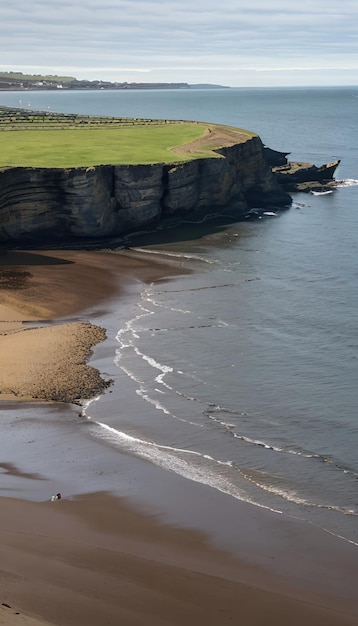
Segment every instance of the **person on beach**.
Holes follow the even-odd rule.
[[[61,493],[57,493],[56,495],[51,497],[51,501],[60,500],[62,496],[61,497]]]

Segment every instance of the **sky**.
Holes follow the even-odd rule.
[[[316,85],[358,85],[358,0],[187,0],[53,0],[0,0],[0,71],[20,71],[24,73],[68,75],[81,79],[127,82],[169,82],[210,83],[239,87],[250,87]]]

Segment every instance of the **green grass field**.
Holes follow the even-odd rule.
[[[208,152],[189,154],[185,157],[172,152],[171,148],[183,145],[201,137],[205,129],[205,125],[193,124],[178,124],[166,126],[134,126],[130,128],[100,128],[73,130],[42,130],[10,132],[1,133],[0,138],[1,151],[0,156],[0,166],[47,167],[75,167],[111,164],[148,164],[158,162],[175,162],[203,156],[208,156]]]
[[[61,114],[0,107],[0,167],[51,167],[55,168],[88,167],[98,165],[172,163],[200,158],[217,158],[221,156],[212,150],[221,146],[223,128],[234,133],[235,142],[246,140],[252,133],[238,129],[231,129],[218,125],[170,120],[147,120],[124,118],[104,118],[76,115]],[[190,143],[202,139],[194,148]]]

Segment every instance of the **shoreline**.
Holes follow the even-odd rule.
[[[20,485],[30,495],[29,485],[38,482],[41,494],[49,493],[48,501],[34,502],[1,497],[0,541],[4,555],[1,577],[3,594],[0,602],[21,608],[24,613],[60,626],[106,623],[147,624],[224,624],[232,620],[258,626],[269,617],[279,625],[310,623],[327,626],[352,625],[357,621],[358,605],[354,589],[358,566],[355,549],[313,528],[246,504],[133,458],[104,449],[103,457],[112,457],[99,471],[98,483],[75,485],[75,494],[68,496],[60,483],[59,490],[66,495],[60,502],[50,503],[50,491],[56,487],[46,460],[28,445],[42,431],[46,446],[53,434],[46,434],[50,424],[60,438],[65,438],[64,424],[73,424],[75,406],[43,403],[43,417],[38,418],[39,404],[12,402],[8,423],[15,426],[19,437],[0,466],[5,492],[15,494]],[[29,272],[27,288],[0,290],[3,312],[17,311],[19,318],[10,322],[21,326],[25,318],[30,325],[47,319],[51,326],[36,329],[37,338],[54,328],[60,333],[70,324],[82,324],[95,320],[101,308],[106,310],[121,294],[130,293],[133,284],[165,279],[174,273],[186,271],[176,262],[171,266],[138,253],[122,252],[51,251],[51,262],[47,253],[10,253],[19,263],[18,267]],[[74,436],[72,429],[63,445],[51,444],[59,462],[72,463],[68,449],[74,448],[74,458],[81,435]],[[117,468],[125,497],[120,497],[120,490],[101,494],[101,476]],[[16,337],[29,337],[33,330],[17,326],[10,338],[14,346]],[[236,549],[214,540],[216,535],[222,538],[231,532],[237,542]],[[87,443],[87,464],[95,464],[95,445]],[[15,615],[6,613],[6,624],[16,626]],[[27,427],[36,415],[38,422],[35,429]],[[19,416],[27,410],[29,422]],[[211,524],[209,531],[203,518],[208,518]],[[8,409],[4,401],[0,408]]]

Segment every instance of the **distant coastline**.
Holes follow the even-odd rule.
[[[152,89],[226,89],[230,87],[214,84],[165,83],[156,83],[114,82],[99,80],[79,80],[73,77],[52,75],[27,75],[20,72],[4,72],[0,74],[0,91],[20,91],[35,90],[42,91],[59,89],[64,90],[119,90]]]

